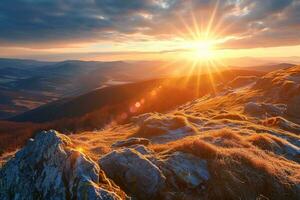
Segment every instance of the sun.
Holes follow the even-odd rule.
[[[193,49],[192,49],[194,56],[193,54],[194,59],[204,60],[213,59],[215,55],[214,50],[215,47],[214,46],[213,42],[208,40],[198,40],[200,41],[195,41],[195,44]]]
[[[199,40],[195,40],[187,41],[185,46],[187,47],[187,53],[184,55],[191,60],[200,61],[206,61],[215,59],[217,55],[216,52],[216,42],[212,40],[205,40],[197,39]]]

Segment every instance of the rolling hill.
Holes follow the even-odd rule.
[[[11,118],[12,121],[25,122],[48,122],[62,119],[77,118],[102,109],[107,108],[111,109],[110,113],[111,115],[116,114],[114,106],[119,105],[125,108],[129,108],[130,105],[143,99],[148,102],[143,107],[143,112],[150,111],[163,111],[193,99],[204,95],[216,89],[224,89],[219,86],[225,84],[229,81],[239,76],[260,76],[265,74],[261,72],[241,70],[229,70],[221,72],[222,76],[217,73],[208,75],[209,74],[203,74],[199,76],[157,79],[127,84],[120,85],[98,89],[88,93],[72,98],[67,98],[59,100],[21,114]],[[152,91],[156,91],[155,98],[148,99]],[[114,116],[105,116],[106,120]],[[168,101],[169,97],[173,101]]]
[[[128,120],[119,123],[111,118],[112,110],[99,118],[109,117],[110,123],[100,129],[79,132],[67,136],[53,130],[39,132],[29,139],[25,146],[13,157],[13,153],[2,156],[4,164],[0,170],[0,174],[3,181],[0,185],[0,197],[6,198],[10,195],[22,194],[46,196],[50,195],[49,188],[58,187],[51,196],[72,195],[86,195],[91,198],[125,199],[131,197],[138,199],[180,199],[184,200],[209,199],[300,199],[300,183],[300,111],[300,65],[264,74],[247,71],[232,71],[224,72],[219,75],[169,79],[160,79],[102,89],[71,99],[54,103],[33,111],[39,116],[48,115],[51,109],[61,110],[73,116],[79,116],[102,105],[120,105],[114,107],[122,115],[131,101],[135,107],[129,110],[136,116],[128,116]],[[150,110],[140,110],[149,102],[151,106],[162,105]],[[155,99],[140,99],[145,96],[145,92]],[[32,187],[18,187],[25,183],[31,183]],[[62,114],[50,116],[59,120]],[[138,86],[148,89],[138,91]],[[190,97],[188,92],[194,91]],[[197,84],[197,78],[202,81]],[[64,120],[61,125],[67,125]],[[33,112],[27,116],[33,116]]]
[[[99,88],[120,84],[129,83],[166,77],[178,76],[179,75],[183,76],[188,75],[191,66],[185,62],[179,62],[172,64],[160,61],[148,61],[130,62],[118,61],[110,62],[88,61],[70,60],[59,62],[47,62],[30,60],[8,59],[0,59],[0,119],[6,119],[19,114],[56,100],[64,98],[78,96]],[[264,72],[286,67],[290,64],[275,64],[268,67],[260,66],[248,68],[231,68],[234,69],[257,71],[263,69]]]

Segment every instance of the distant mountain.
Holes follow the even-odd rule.
[[[225,58],[221,61],[224,63],[229,66],[250,67],[253,66],[261,66],[276,65],[280,63],[292,63],[298,65],[300,64],[300,57],[239,57],[237,58]]]
[[[128,82],[161,76],[163,73],[144,73],[152,69],[155,71],[155,67],[150,65],[142,67],[139,63],[128,63],[120,61],[113,62],[79,61],[74,60],[70,61],[56,62],[44,62],[29,60],[5,59],[0,59],[0,93],[3,100],[0,103],[0,118],[4,118],[12,116],[46,103],[64,97],[79,95],[94,89],[124,82]]]
[[[268,72],[277,70],[282,69],[284,69],[295,66],[297,64],[285,63],[280,63],[278,64],[271,64],[261,65],[255,66],[245,67],[245,69],[252,70],[263,71]]]
[[[156,98],[151,98],[140,112],[152,111],[156,110],[161,111],[169,109],[174,106],[176,106],[212,91],[219,85],[238,76],[260,76],[264,74],[260,72],[241,70],[230,70],[222,72],[222,77],[217,73],[209,75],[205,74],[198,76],[171,78],[156,79],[152,80],[110,87],[99,89],[77,97],[62,99],[29,111],[11,118],[12,121],[27,122],[46,122],[64,119],[80,118],[95,112],[102,116],[104,120],[100,124],[106,122],[110,118],[116,117],[121,111],[126,112],[130,107],[130,105],[143,99],[148,98],[152,91],[157,91]],[[211,77],[214,77],[214,82],[212,82]],[[167,100],[172,98],[172,101]]]
[[[11,68],[28,69],[33,68],[42,67],[46,65],[54,64],[55,62],[38,61],[34,60],[20,59],[0,58],[0,68],[4,68],[8,67]]]
[[[96,89],[114,85],[153,79],[158,78],[176,76],[184,76],[190,73],[190,66],[184,62],[180,62],[173,64],[157,61],[146,61],[132,62],[116,61],[110,62],[88,61],[70,60],[59,62],[46,62],[40,61],[2,58],[0,61],[0,93],[2,100],[0,103],[0,119],[11,117],[58,99],[80,95]],[[267,71],[289,66],[287,64],[279,64],[281,65],[263,66],[259,67],[241,68],[240,69]],[[202,69],[202,73],[215,70],[212,68],[202,68],[202,66],[197,66]]]

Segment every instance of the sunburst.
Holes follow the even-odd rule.
[[[193,12],[191,12],[191,18],[187,20],[190,22],[188,24],[184,19],[180,18],[183,25],[181,30],[176,29],[178,33],[183,39],[183,44],[185,51],[183,53],[186,58],[191,61],[191,63],[188,68],[187,81],[193,76],[198,77],[196,81],[199,89],[201,83],[200,76],[205,73],[208,77],[211,83],[210,87],[215,91],[215,77],[221,75],[221,70],[228,69],[222,61],[222,57],[218,53],[218,45],[224,42],[224,38],[222,35],[228,27],[222,27],[222,19],[217,20],[218,4],[218,0],[211,12],[210,16],[206,22],[197,19]]]

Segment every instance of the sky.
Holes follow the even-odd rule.
[[[0,0],[0,57],[27,58],[45,60],[62,60],[71,59],[94,60],[140,60],[185,58],[189,59],[213,57],[220,58],[230,58],[247,56],[252,57],[285,57],[300,56],[300,0],[166,0]]]

